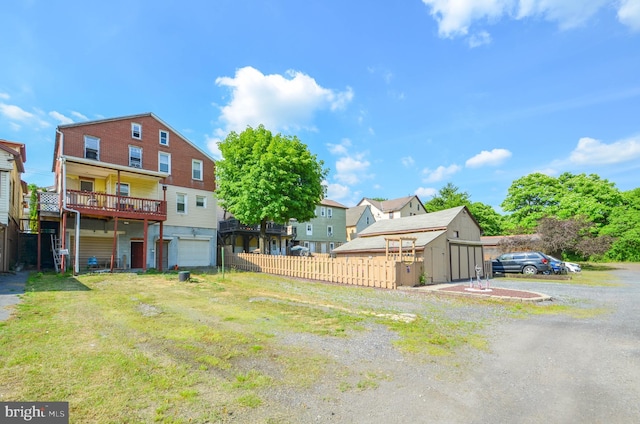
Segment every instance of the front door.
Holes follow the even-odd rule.
[[[168,270],[168,251],[169,241],[165,240],[162,244],[162,270],[164,271]],[[160,269],[160,262],[159,249],[160,243],[159,239],[156,243],[156,265],[157,269]]]
[[[144,249],[144,243],[141,241],[131,241],[131,268],[144,268],[144,261],[143,257]]]

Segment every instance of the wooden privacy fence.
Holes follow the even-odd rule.
[[[370,258],[352,258],[308,257],[285,256],[237,253],[228,255],[226,265],[241,270],[266,273],[292,277],[324,281],[343,284],[392,289],[396,289],[398,284],[398,266],[404,266],[399,262]]]

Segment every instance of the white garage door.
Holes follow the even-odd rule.
[[[198,240],[180,239],[178,243],[178,265],[187,267],[192,266],[210,266],[210,240]]]

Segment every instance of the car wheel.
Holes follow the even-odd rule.
[[[528,275],[537,274],[537,272],[538,272],[536,267],[532,265],[528,265],[523,268],[523,274],[530,274]]]

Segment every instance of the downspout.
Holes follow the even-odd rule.
[[[63,153],[64,151],[64,134],[57,129],[55,130],[60,136],[60,151],[61,153],[59,159],[62,165],[62,182],[61,180],[62,188],[62,210],[65,211],[74,213],[76,218],[74,243],[75,245],[74,272],[73,270],[74,275],[79,275],[79,242],[80,220],[80,215],[79,211],[67,207],[66,198],[67,200],[66,191],[66,160]],[[65,232],[62,236],[66,237],[66,227],[63,232]]]

